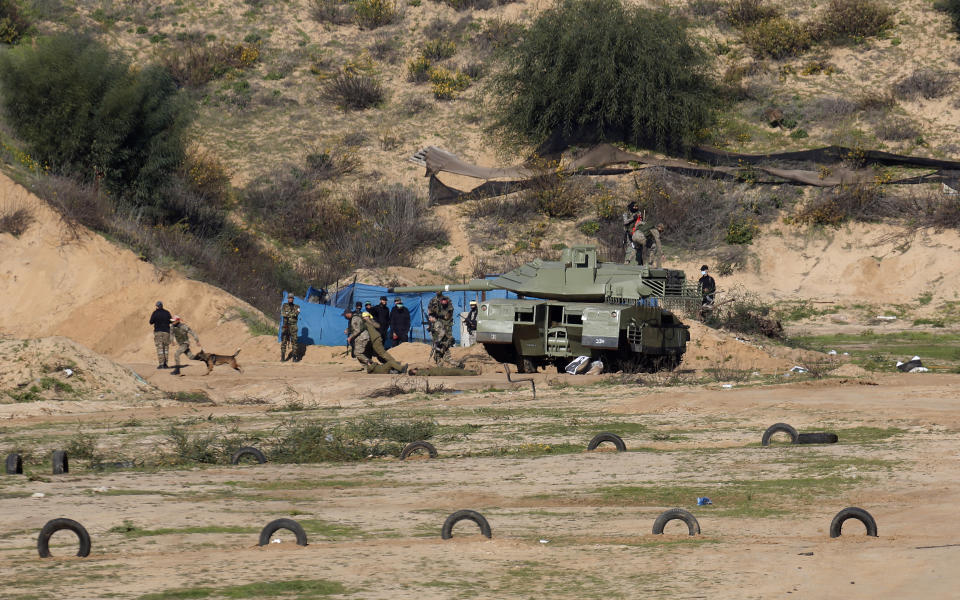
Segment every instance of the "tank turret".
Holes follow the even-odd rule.
[[[392,287],[389,292],[474,291],[507,290],[522,296],[576,302],[605,302],[617,304],[632,304],[647,298],[696,297],[696,287],[687,285],[683,271],[597,261],[597,255],[595,246],[575,246],[564,250],[559,261],[534,260],[493,279],[474,279],[464,284],[451,284],[431,286]]]

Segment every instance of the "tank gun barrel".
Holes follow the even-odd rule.
[[[447,292],[480,291],[490,291],[504,288],[495,285],[488,280],[478,279],[473,279],[464,284],[445,284],[422,286],[406,286],[389,288],[387,293],[413,293],[434,292],[438,291]]]

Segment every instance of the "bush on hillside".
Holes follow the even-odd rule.
[[[353,22],[355,18],[355,12],[352,4],[344,0],[312,0],[310,4],[311,8],[310,14],[313,19],[320,23],[328,23],[334,25],[344,25]]]
[[[148,217],[163,218],[170,216],[160,192],[171,175],[179,169],[185,157],[185,136],[189,118],[184,104],[177,95],[175,83],[161,67],[132,70],[128,63],[89,38],[72,35],[60,35],[41,39],[33,46],[20,46],[0,55],[0,81],[3,93],[3,106],[12,129],[27,145],[32,156],[57,172],[77,177],[84,181],[101,183],[116,194],[144,209]]]
[[[401,21],[404,15],[404,5],[398,0],[357,0],[353,1],[354,20],[361,29],[373,29]]]
[[[664,11],[624,4],[623,0],[560,0],[551,8],[540,14],[510,53],[506,69],[494,81],[497,117],[494,128],[500,131],[508,142],[585,141],[600,139],[624,141],[641,147],[675,151],[685,148],[712,119],[718,96],[708,74],[709,56],[689,38],[684,22]]]
[[[938,10],[947,13],[956,31],[960,32],[960,0],[935,0],[934,7]]]
[[[179,86],[196,88],[224,75],[230,70],[248,68],[256,64],[260,57],[260,46],[255,43],[206,45],[203,41],[192,40],[182,44],[166,48],[159,53],[160,64],[167,70]]]
[[[752,25],[743,32],[744,42],[756,56],[778,59],[788,58],[799,55],[810,48],[814,41],[809,26],[784,17],[777,17],[760,21]]]
[[[836,41],[849,40],[856,40],[878,35],[894,26],[892,18],[895,11],[872,0],[829,0],[821,16],[819,37]]]
[[[765,0],[731,0],[723,9],[725,19],[733,26],[739,28],[746,28],[762,21],[780,16],[777,9],[768,5]]]
[[[375,75],[358,72],[341,71],[326,82],[321,93],[323,98],[345,110],[363,110],[381,104],[386,97],[381,82]]]
[[[27,33],[30,28],[30,23],[23,15],[14,0],[0,0],[0,44],[15,44]]]
[[[927,99],[934,99],[946,95],[954,85],[956,75],[933,69],[919,69],[912,74],[896,83],[893,87],[893,94],[898,98],[910,100],[914,100],[920,97]]]

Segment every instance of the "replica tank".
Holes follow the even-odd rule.
[[[561,371],[576,356],[586,356],[603,360],[608,370],[631,368],[652,371],[664,368],[671,369],[679,364],[689,340],[688,328],[667,307],[697,306],[700,299],[696,285],[687,284],[684,271],[615,263],[598,263],[595,246],[575,246],[564,250],[560,261],[535,260],[491,280],[475,279],[463,284],[390,288],[389,292],[474,291],[508,290],[517,294],[519,299],[484,299],[479,302],[476,339],[496,361],[515,364],[520,372],[535,372],[538,367],[553,364]]]

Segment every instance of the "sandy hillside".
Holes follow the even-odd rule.
[[[718,277],[714,262],[708,257],[678,263],[692,279],[699,277],[699,266],[705,262],[710,264],[719,287],[729,290],[739,286],[770,299],[808,299],[854,303],[911,303],[920,293],[931,292],[936,300],[954,300],[960,297],[960,261],[954,260],[960,248],[960,232],[923,230],[915,232],[893,225],[850,223],[840,229],[812,231],[794,226],[775,223],[764,228],[749,249],[749,259],[745,269],[728,277]]]
[[[163,301],[166,308],[179,316],[196,331],[207,350],[232,353],[238,347],[248,349],[248,356],[262,347],[239,317],[238,310],[257,317],[264,318],[255,308],[215,287],[186,278],[172,270],[160,270],[141,260],[131,251],[117,247],[100,236],[84,230],[79,239],[72,239],[54,212],[41,201],[5,176],[0,175],[0,196],[15,197],[33,212],[35,222],[22,236],[0,235],[0,295],[3,299],[3,309],[0,313],[0,331],[12,336],[25,338],[55,335],[65,336],[97,352],[122,361],[156,360],[149,318],[157,300]]]

